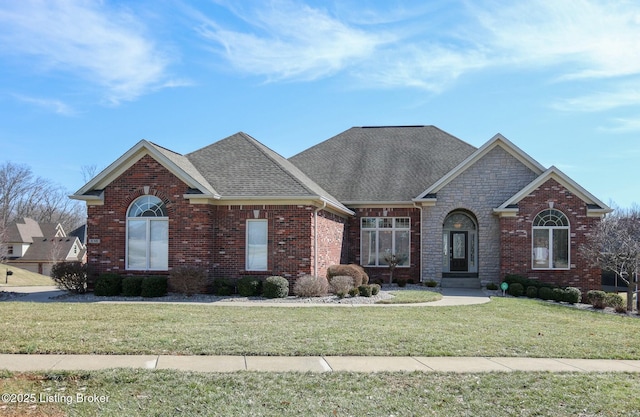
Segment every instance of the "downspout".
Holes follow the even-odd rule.
[[[318,252],[319,254],[318,247],[318,215],[319,211],[324,209],[327,205],[326,201],[323,201],[323,207],[317,207],[314,211],[314,276],[318,277]]]
[[[418,208],[420,211],[420,228],[419,232],[420,246],[420,252],[419,256],[420,266],[420,282],[423,282],[423,238],[422,234],[423,230],[423,208],[420,206],[414,201],[413,203],[414,207]]]

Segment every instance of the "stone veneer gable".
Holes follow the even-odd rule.
[[[446,216],[453,211],[461,209],[473,213],[478,224],[478,272],[480,280],[484,283],[497,280],[500,272],[500,222],[492,210],[499,206],[535,179],[537,175],[516,158],[502,148],[497,146],[481,158],[437,192],[437,201],[435,206],[423,208],[423,226],[422,230],[423,248],[423,281],[432,280],[441,281],[443,265],[442,230]]]

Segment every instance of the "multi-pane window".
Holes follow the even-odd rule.
[[[266,271],[268,268],[268,222],[264,219],[253,219],[251,220],[247,220],[246,237],[246,271]]]
[[[570,228],[568,219],[561,211],[554,209],[548,209],[539,213],[535,218],[533,222],[533,247],[532,260],[534,269],[568,269],[570,248],[569,233]]]
[[[168,219],[165,204],[158,197],[146,195],[135,200],[131,205],[127,214],[127,270],[168,270]]]
[[[392,255],[396,255],[401,261],[398,266],[410,266],[410,219],[407,217],[366,217],[361,219],[361,264],[365,266],[384,266],[389,265],[385,259]]]

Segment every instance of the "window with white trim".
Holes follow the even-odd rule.
[[[388,266],[385,256],[396,255],[402,261],[397,265],[400,267],[408,267],[410,264],[410,218],[406,217],[365,217],[361,219],[361,265],[366,266]]]
[[[127,244],[126,269],[131,270],[168,270],[168,217],[165,203],[155,196],[145,195],[135,200],[131,205],[127,213]]]
[[[268,221],[265,219],[252,219],[247,220],[246,229],[246,271],[264,271],[268,270]]]
[[[569,269],[570,261],[570,246],[569,233],[570,227],[568,219],[563,213],[555,209],[548,209],[541,212],[535,217],[533,222],[532,245],[533,250],[532,259],[533,269]]]

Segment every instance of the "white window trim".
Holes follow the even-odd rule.
[[[127,217],[126,234],[126,256],[125,258],[126,262],[125,269],[131,271],[168,271],[168,264],[166,268],[150,268],[150,261],[151,241],[150,237],[151,229],[151,222],[156,221],[164,221],[168,222],[168,217],[156,217],[152,218],[136,217]],[[137,268],[129,266],[129,220],[134,220],[138,221],[142,220],[146,221],[146,230],[145,232],[147,237],[146,242],[146,263],[145,268]]]
[[[245,240],[245,271],[250,271],[263,272],[269,270],[269,263],[268,246],[269,232],[268,219],[247,219],[246,223]],[[266,245],[266,250],[265,269],[260,269],[250,268],[249,261],[250,252],[249,249],[249,223],[262,223],[266,224],[266,240],[265,247]]]
[[[531,236],[531,264],[533,270],[571,270],[571,241],[570,222],[568,218],[565,214],[558,210],[558,211],[564,215],[567,220],[568,226],[533,226]],[[553,262],[553,230],[567,230],[567,267],[555,268],[552,266]],[[535,257],[534,253],[535,243],[535,230],[545,230],[548,234],[548,242],[549,246],[548,251],[548,263],[547,267],[537,267],[535,263]]]
[[[167,268],[151,268],[150,265],[151,239],[150,240],[151,232],[151,221],[162,221],[167,222],[167,228],[169,217],[129,217],[129,213],[133,204],[141,198],[148,196],[146,195],[135,199],[127,209],[125,241],[126,250],[125,251],[125,269],[129,271],[168,271],[168,259],[169,255],[167,252]],[[146,230],[145,232],[147,237],[146,242],[146,261],[145,268],[137,268],[129,266],[129,220],[146,221]],[[167,247],[169,243],[169,237],[167,237]]]
[[[379,245],[380,241],[379,236],[379,231],[392,231],[392,253],[395,253],[396,239],[396,231],[409,231],[409,250],[407,254],[407,265],[398,265],[397,268],[411,268],[411,241],[412,237],[411,228],[411,218],[407,216],[389,217],[371,217],[369,216],[360,218],[360,265],[364,267],[381,268],[388,268],[388,265],[380,264],[380,260],[378,256],[376,258],[376,264],[374,265],[364,264],[363,243],[363,235],[365,231],[376,231],[376,254],[379,255]],[[392,219],[394,227],[388,228],[379,227],[378,219]],[[409,228],[399,228],[395,227],[396,219],[407,219],[409,222]],[[364,219],[375,219],[376,228],[366,228],[362,227]]]

